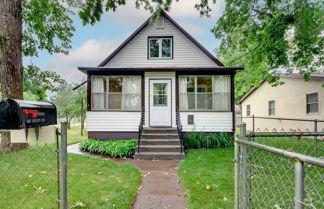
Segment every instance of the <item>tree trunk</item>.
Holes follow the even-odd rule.
[[[1,0],[0,5],[0,76],[2,95],[3,98],[8,98],[23,99],[23,77],[22,54],[22,13],[21,0]],[[25,143],[17,144],[11,144],[10,133],[6,132],[2,134],[1,148],[5,150],[18,150],[26,148],[29,145]]]

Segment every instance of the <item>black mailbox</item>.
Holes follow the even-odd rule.
[[[20,100],[12,99],[5,99],[0,102],[0,129],[13,130],[17,129],[32,128],[37,128],[37,127],[53,125],[57,124],[57,111],[55,105],[51,103],[45,102],[37,102]]]

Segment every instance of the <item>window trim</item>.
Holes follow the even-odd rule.
[[[246,106],[246,117],[250,117],[251,115],[251,105],[249,104],[247,105]],[[249,114],[248,115],[248,113],[249,113]]]
[[[319,96],[318,92],[312,92],[314,93],[310,93],[306,94],[306,114],[311,114],[309,115],[315,114],[319,114],[319,106],[320,108],[319,103]],[[317,103],[308,103],[307,98],[310,94],[311,95],[314,94],[317,96]],[[309,104],[317,104],[317,112],[308,112],[307,107]]]
[[[94,75],[92,76],[91,77],[91,92],[90,90],[91,104],[90,102],[91,111],[96,112],[141,112],[142,100],[143,99],[142,96],[143,93],[142,88],[142,80],[143,80],[141,75]],[[120,109],[111,109],[105,108],[108,106],[107,101],[106,95],[109,94],[109,82],[109,77],[136,77],[140,78],[140,91],[139,95],[140,99],[140,108],[138,109],[123,109],[123,107]],[[93,92],[93,86],[92,88],[93,82],[93,78],[104,78],[106,81],[106,86],[104,86],[104,90],[106,91],[101,93],[105,94],[104,101],[104,109],[95,109],[93,106],[93,93],[100,93],[98,92]],[[124,94],[122,94],[122,98],[125,98]]]
[[[275,109],[276,105],[275,100],[269,100],[268,103],[268,114],[269,116],[273,116],[276,115],[276,107]],[[271,111],[272,109],[270,105],[271,102],[275,103],[274,104],[273,110],[273,114],[271,114]]]
[[[194,75],[188,74],[178,75],[178,80],[179,96],[178,94],[179,100],[179,108],[180,112],[232,112],[232,101],[233,103],[232,94],[232,88],[231,81],[232,83],[232,78],[230,75],[214,74],[201,74],[203,75],[197,74],[192,74]],[[212,77],[212,93],[211,91],[212,97],[212,104],[213,108],[211,109],[197,109],[197,96],[196,96],[195,97],[195,109],[181,109],[181,93],[180,91],[181,79],[179,78],[184,77],[194,77],[195,79],[195,84],[197,83],[197,77],[207,77],[205,76]],[[229,110],[215,110],[214,108],[214,104],[215,90],[214,88],[215,76],[227,76],[229,77],[230,87],[230,91],[228,92],[230,96],[230,106]],[[197,92],[197,85],[195,85],[195,95]]]
[[[147,43],[147,59],[150,60],[169,60],[174,59],[174,45],[173,36],[148,36]],[[171,57],[151,57],[150,54],[150,40],[153,39],[161,39],[159,38],[166,39],[171,39]],[[160,53],[159,54],[160,56]]]

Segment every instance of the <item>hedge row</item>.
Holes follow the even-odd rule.
[[[204,133],[200,132],[192,132],[187,134],[186,134],[184,138],[184,144],[185,148],[189,149],[206,148],[217,148],[228,147],[233,146],[233,138],[232,134],[224,132],[216,135],[217,134],[213,134],[205,135]]]
[[[134,155],[137,145],[137,140],[133,139],[129,140],[116,140],[104,141],[92,139],[87,139],[89,140],[82,141],[79,146],[82,151],[86,151],[91,153],[95,153],[105,155],[109,155],[113,157],[129,157]]]

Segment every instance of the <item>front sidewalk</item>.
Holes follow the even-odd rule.
[[[139,186],[137,197],[133,207],[135,209],[187,209],[187,205],[186,200],[185,193],[181,185],[177,174],[178,166],[181,161],[173,160],[145,160],[123,159],[117,159],[109,158],[118,163],[128,164],[133,166],[139,169],[142,173],[142,180],[140,188]],[[93,155],[79,150],[79,144],[68,145],[68,153],[79,154],[91,157],[98,158],[106,158],[99,155]]]

